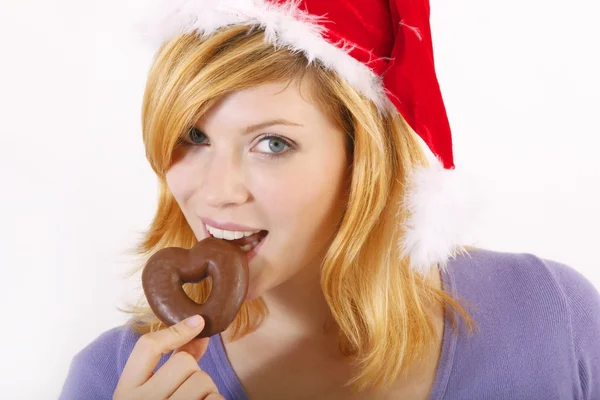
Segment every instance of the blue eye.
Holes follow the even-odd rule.
[[[190,141],[194,144],[203,144],[203,143],[207,138],[207,136],[201,131],[194,127],[192,127],[189,132],[189,137]]]
[[[286,153],[292,147],[290,143],[282,138],[274,135],[270,135],[262,138],[256,148],[262,153],[273,155],[280,155]]]

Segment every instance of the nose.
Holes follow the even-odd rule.
[[[201,183],[199,189],[201,197],[207,206],[215,208],[223,208],[229,206],[242,204],[248,201],[249,197],[249,193],[244,178],[240,157],[237,157],[232,150],[226,153],[212,154],[201,173],[202,174]]]

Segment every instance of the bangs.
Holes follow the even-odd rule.
[[[232,27],[221,31],[205,41],[192,34],[183,35],[161,47],[157,54],[148,76],[142,113],[142,126],[146,155],[155,173],[162,177],[172,164],[174,151],[198,119],[226,94],[268,83],[302,81],[307,78],[312,82],[326,81],[322,75],[334,75],[332,71],[327,71],[318,63],[310,63],[301,53],[294,53],[284,48],[277,48],[265,42],[263,31],[246,27]],[[318,91],[311,89],[317,84],[309,84],[311,97],[323,97]],[[329,103],[319,98],[318,104]]]

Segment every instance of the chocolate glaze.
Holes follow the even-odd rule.
[[[148,261],[142,273],[142,285],[149,305],[157,317],[169,327],[194,314],[200,314],[205,320],[205,327],[198,337],[209,337],[225,330],[234,319],[247,294],[248,286],[248,268],[246,254],[237,246],[224,240],[211,237],[200,241],[191,250],[175,247],[164,248],[155,253]],[[198,283],[209,276],[212,280],[212,288],[205,304],[198,304],[187,296],[182,287],[184,283]]]

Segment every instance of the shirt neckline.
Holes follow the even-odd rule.
[[[444,397],[453,365],[457,344],[457,336],[454,332],[448,315],[444,314],[444,327],[442,347],[434,384],[428,400],[440,400]],[[217,334],[210,338],[207,354],[211,357],[214,364],[232,399],[237,400],[249,400],[240,381],[231,364],[225,350],[223,341],[221,334]],[[457,298],[457,293],[454,273],[452,263],[458,260],[453,260],[448,263],[447,267],[441,269],[442,284],[442,288],[455,299]]]
[[[221,334],[216,334],[210,338],[208,348],[206,354],[210,356],[212,361],[230,395],[229,396],[223,396],[235,400],[248,400],[247,396],[240,381],[231,364],[225,350]],[[223,392],[222,395],[226,395]]]

